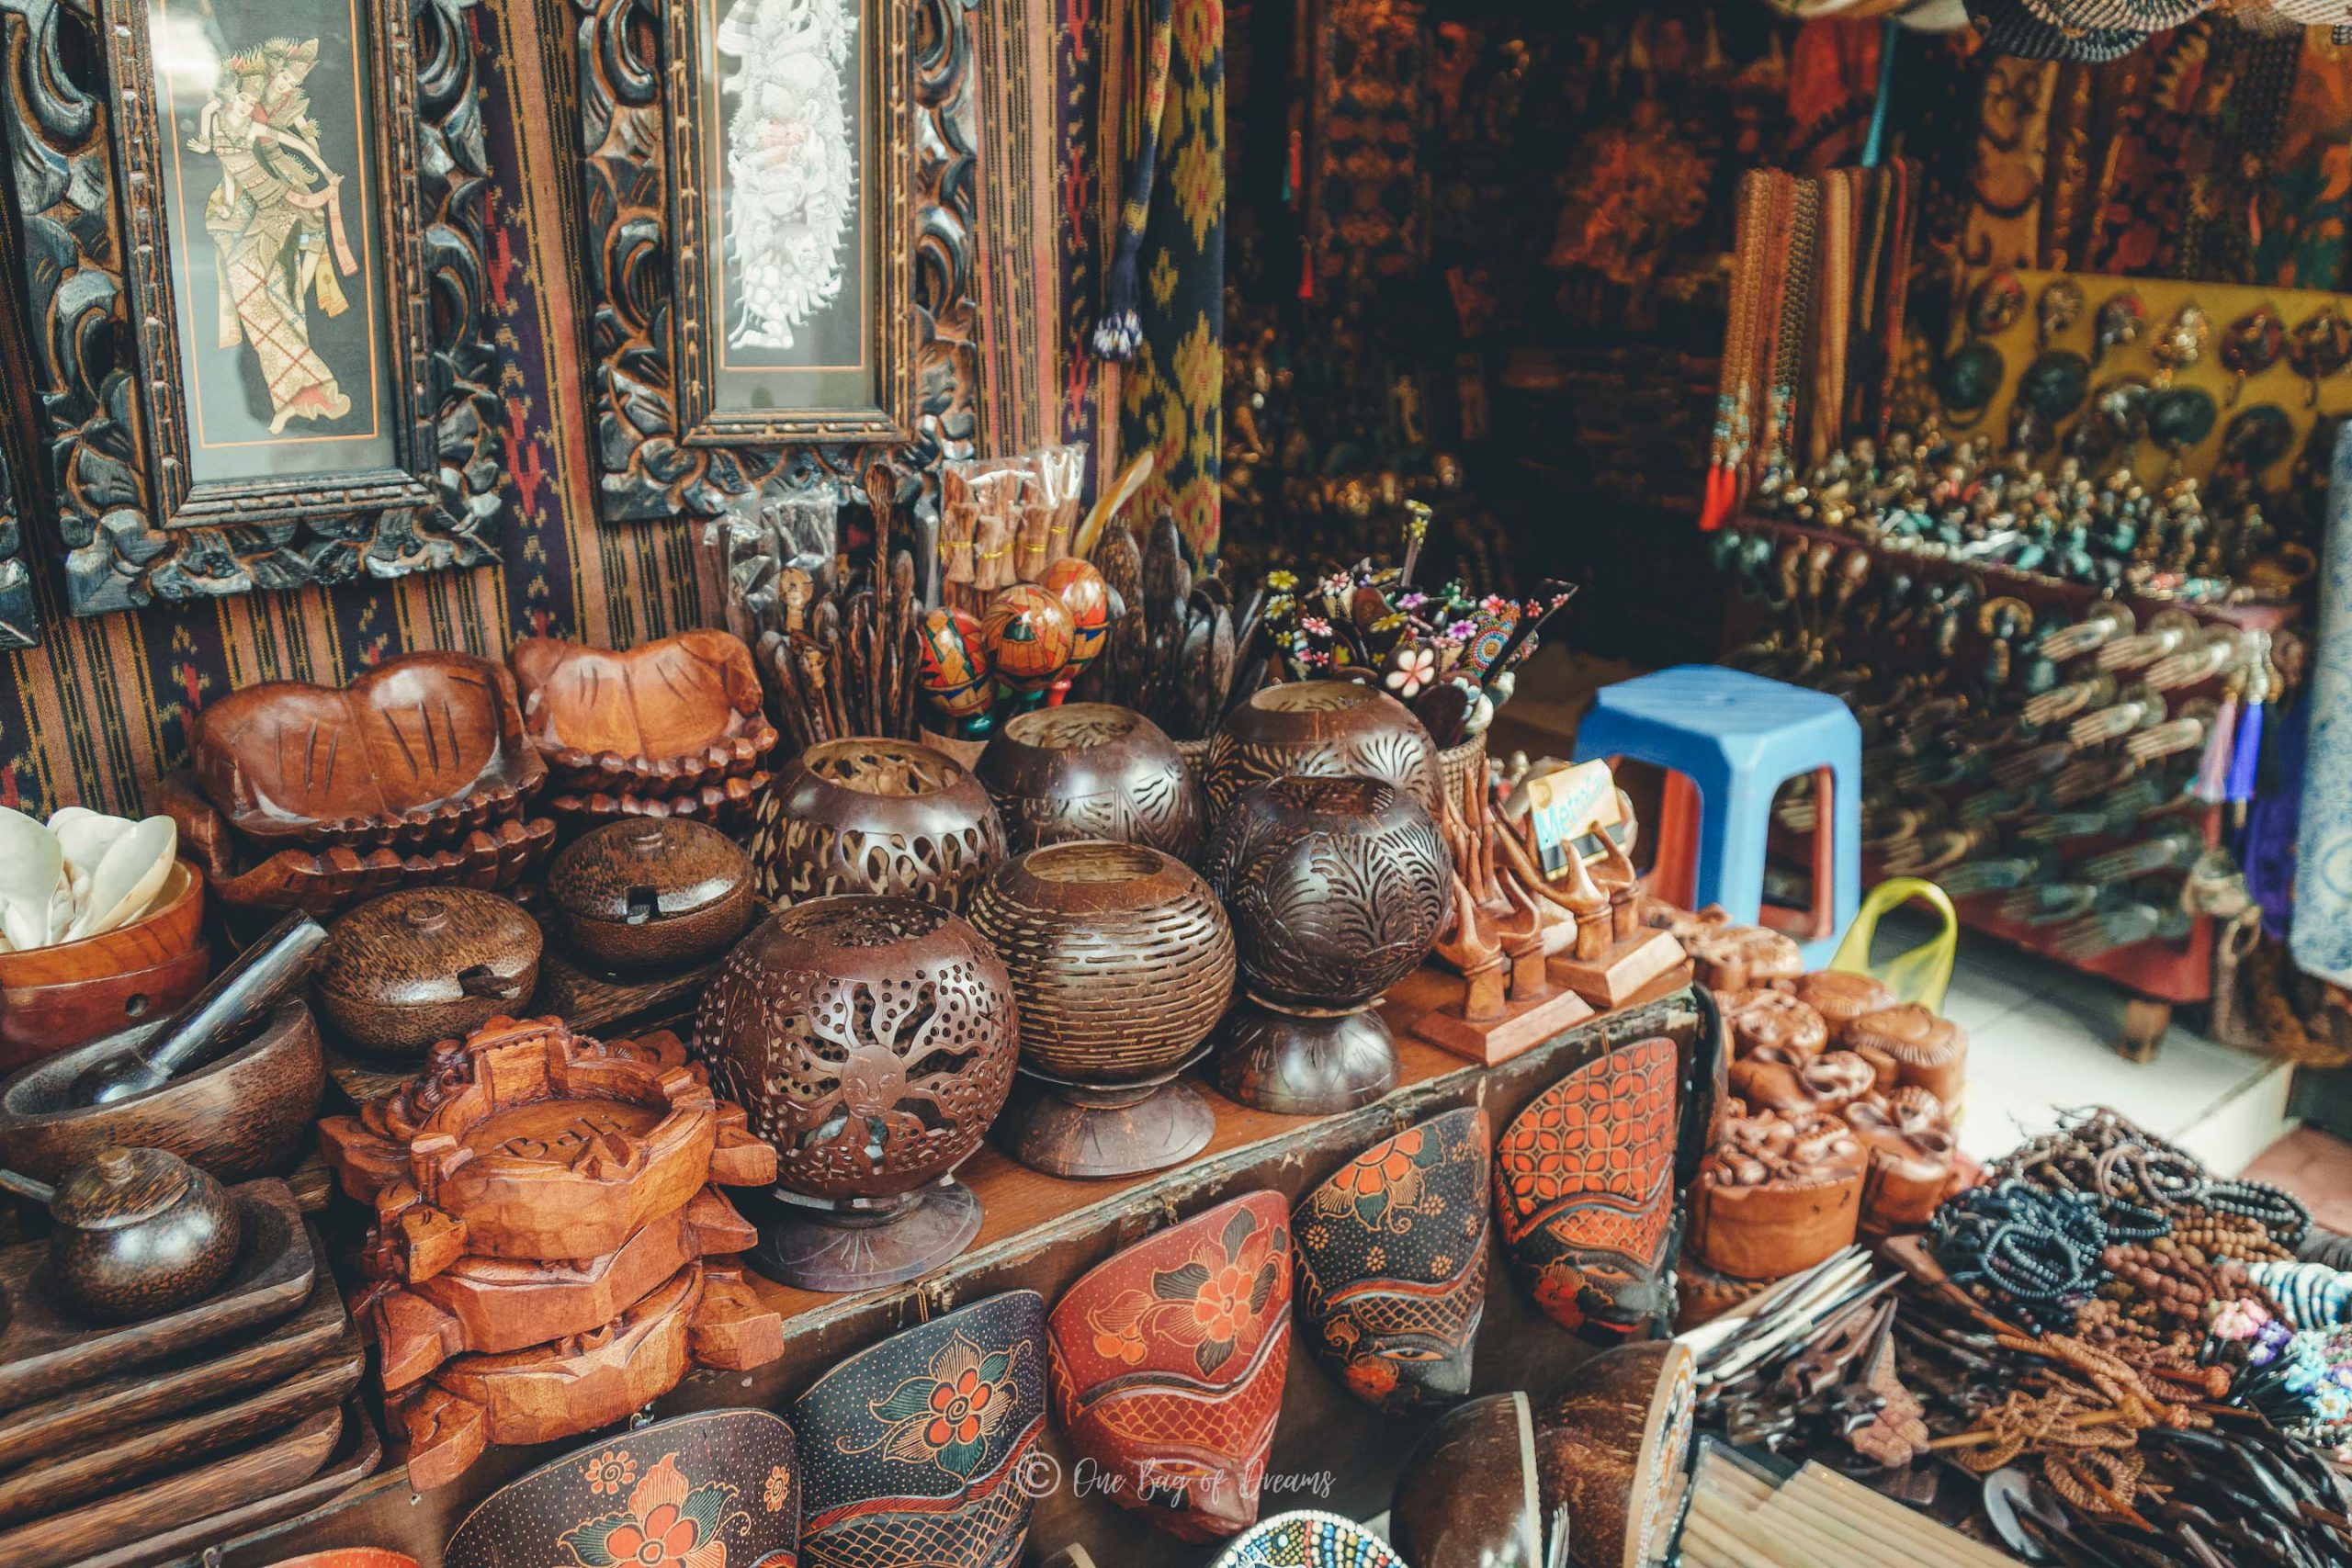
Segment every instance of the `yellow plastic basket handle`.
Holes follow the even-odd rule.
[[[1870,890],[1829,964],[1832,971],[1871,975],[1895,993],[1901,1002],[1919,1004],[1939,1014],[1955,962],[1960,923],[1951,900],[1937,884],[1917,877],[1900,877],[1883,883]],[[1874,969],[1869,963],[1876,925],[1883,915],[1917,898],[1942,915],[1943,930],[1939,936]]]

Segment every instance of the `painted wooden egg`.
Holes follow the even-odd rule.
[[[1041,692],[1050,685],[1070,661],[1077,635],[1071,613],[1058,595],[1037,584],[1015,583],[998,593],[983,622],[982,645],[998,680],[1010,690],[1024,694]]]
[[[1049,564],[1039,584],[1056,594],[1069,612],[1074,628],[1074,642],[1067,673],[1075,676],[1094,660],[1107,640],[1109,615],[1109,589],[1101,572],[1091,562],[1078,557],[1065,557]]]
[[[949,717],[963,718],[987,712],[993,697],[979,622],[966,611],[934,607],[924,615],[921,627],[919,683],[935,706]]]

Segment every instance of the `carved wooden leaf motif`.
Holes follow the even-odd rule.
[[[775,742],[775,733],[763,715],[763,693],[750,649],[724,630],[696,629],[619,653],[553,638],[524,638],[508,656],[520,689],[529,742],[556,768],[589,773],[619,788],[645,783],[659,787],[752,766]]]
[[[194,746],[196,771],[206,793],[237,829],[256,840],[316,842],[402,840],[455,837],[461,829],[517,814],[522,798],[544,778],[544,767],[523,739],[513,682],[504,670],[484,660],[456,653],[416,653],[394,659],[340,691],[285,681],[245,688],[214,704],[199,716]]]

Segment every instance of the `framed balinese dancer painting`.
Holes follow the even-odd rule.
[[[961,0],[576,0],[591,394],[598,423],[601,515],[613,521],[712,513],[780,472],[852,478],[878,457],[914,468],[975,430],[969,378],[955,369],[956,316],[972,309],[974,209],[970,21]]]
[[[12,60],[6,115],[24,229],[24,277],[72,611],[89,615],[170,599],[276,589],[492,561],[502,423],[485,311],[485,160],[466,0],[0,0]]]

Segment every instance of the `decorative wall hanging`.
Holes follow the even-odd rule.
[[[765,1273],[804,1288],[849,1292],[915,1278],[958,1254],[980,1226],[979,1201],[951,1174],[975,1149],[1009,1094],[1018,1048],[1012,983],[1004,965],[969,924],[937,906],[900,897],[846,896],[796,905],[774,917],[736,947],[706,994],[696,1022],[696,1044],[722,1093],[742,1099],[753,1131],[778,1150],[784,1216],[763,1224],[765,1241],[753,1260]]]
[[[870,1568],[886,1563],[953,1563],[961,1568],[1008,1568],[1019,1562],[1033,1502],[1025,1463],[1046,1423],[1045,1306],[1036,1292],[1022,1291],[993,1296],[910,1328],[835,1365],[794,1403],[790,1422],[799,1439],[804,1502],[803,1553],[809,1568]]]
[[[5,119],[16,166],[39,389],[46,407],[70,609],[89,615],[141,604],[493,562],[504,414],[492,366],[484,210],[487,158],[475,78],[470,1],[223,0],[200,14],[119,0],[82,8],[44,0],[9,0],[1,10],[17,57],[41,63],[13,75]]]
[[[1555,1321],[1602,1341],[1639,1334],[1662,1322],[1673,1303],[1671,1266],[1679,1227],[1675,1191],[1679,1091],[1676,1044],[1660,1036],[1598,1055],[1533,1100],[1510,1124],[1496,1148],[1494,1175],[1498,1222],[1513,1275]]]
[[[1373,1145],[1306,1196],[1294,1218],[1299,1250],[1299,1299],[1314,1350],[1357,1397],[1387,1410],[1452,1402],[1469,1393],[1476,1337],[1483,1315],[1487,1270],[1489,1127],[1484,1110],[1471,1106],[1445,1113]]]
[[[974,888],[970,921],[1005,962],[1017,997],[1022,1071],[1040,1090],[1007,1119],[999,1137],[1024,1164],[1057,1176],[1107,1178],[1167,1168],[1197,1154],[1214,1134],[1216,1116],[1200,1094],[1176,1077],[1201,1053],[1233,997],[1235,942],[1224,906],[1200,876],[1175,857],[1140,845],[1096,840],[1047,845],[995,869]]]
[[[544,1568],[548,1564],[693,1564],[696,1568],[794,1568],[798,1560],[801,1469],[792,1430],[783,1419],[763,1410],[730,1409],[684,1416],[586,1444],[495,1492],[469,1515],[451,1539],[443,1557],[447,1568]]]
[[[1094,1465],[1112,1500],[1180,1539],[1198,1541],[1227,1537],[1255,1523],[1267,1458],[1280,1411],[1291,1343],[1292,1235],[1283,1199],[1261,1190],[1214,1208],[1117,1253],[1069,1288],[1048,1318],[1051,1391],[1057,1416],[1078,1459]]]
[[[958,341],[976,265],[970,42],[955,0],[739,0],[667,7],[655,0],[573,0],[582,66],[579,103],[591,375],[603,515],[610,521],[712,514],[782,470],[852,481],[877,458],[921,466],[978,431],[968,342]]]
[[[1405,789],[1374,778],[1284,775],[1238,795],[1213,836],[1203,863],[1205,877],[1227,905],[1238,949],[1244,992],[1222,1026],[1216,1079],[1223,1092],[1246,1104],[1287,1114],[1328,1114],[1367,1103],[1395,1087],[1398,1067],[1390,1029],[1373,1008],[1383,989],[1405,977],[1427,957],[1450,909],[1454,881],[1446,845],[1430,814]]]

